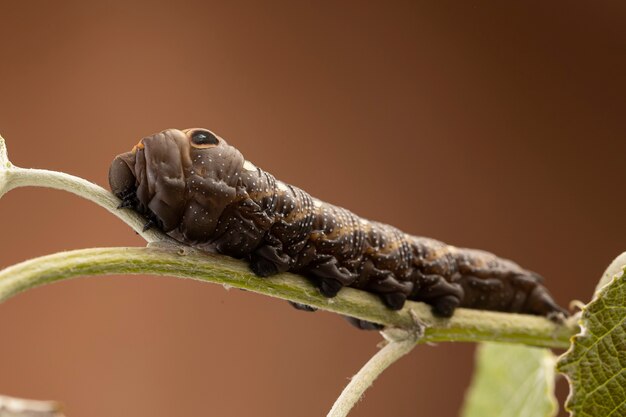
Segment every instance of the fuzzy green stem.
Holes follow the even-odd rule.
[[[327,417],[345,417],[361,398],[364,393],[373,383],[382,372],[402,357],[411,352],[420,338],[418,333],[410,332],[405,337],[398,340],[392,340],[388,343],[371,358],[357,373],[342,392],[327,415]]]
[[[106,209],[129,225],[147,241],[152,242],[170,240],[167,236],[155,229],[143,231],[145,219],[131,210],[117,210],[120,200],[110,192],[101,187],[82,178],[65,173],[40,169],[27,169],[14,166],[9,160],[4,139],[0,135],[0,197],[12,189],[29,186],[44,187],[67,191],[89,200]]]
[[[519,343],[546,347],[565,348],[569,347],[569,338],[578,329],[573,322],[566,325],[558,325],[542,317],[464,309],[458,309],[451,319],[434,318],[429,305],[409,301],[401,311],[393,311],[385,307],[375,295],[351,288],[344,288],[337,297],[330,299],[323,297],[315,287],[303,277],[287,273],[277,275],[270,278],[260,278],[250,271],[246,263],[226,256],[201,252],[185,247],[167,244],[144,248],[133,247],[84,249],[59,253],[29,260],[0,271],[0,302],[24,290],[48,283],[83,275],[138,274],[166,275],[212,282],[309,305],[325,310],[393,327],[409,329],[414,327],[416,319],[426,327],[420,342],[462,341],[467,342],[493,341]]]

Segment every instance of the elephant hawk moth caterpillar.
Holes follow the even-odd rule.
[[[111,189],[122,201],[121,207],[131,208],[147,218],[147,227],[157,227],[173,238],[185,244],[248,260],[253,271],[261,277],[287,271],[303,274],[314,282],[324,296],[333,297],[346,285],[379,295],[384,304],[394,310],[402,308],[407,299],[429,303],[437,316],[451,317],[457,307],[532,314],[553,317],[567,315],[566,311],[557,305],[541,282],[540,276],[510,261],[481,250],[458,248],[433,239],[409,235],[391,226],[361,218],[347,210],[318,200],[299,188],[283,183],[245,159],[238,150],[207,129],[194,128],[183,130],[169,129],[144,138],[129,152],[118,155],[111,164],[109,178]],[[352,320],[360,328],[374,328],[374,324]]]

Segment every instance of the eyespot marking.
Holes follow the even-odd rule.
[[[216,146],[220,143],[218,137],[208,130],[204,129],[198,129],[191,131],[190,142],[193,147],[202,149]]]

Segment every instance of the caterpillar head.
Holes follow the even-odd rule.
[[[112,192],[123,200],[123,205],[132,208],[155,222],[163,231],[168,232],[181,227],[184,234],[195,237],[210,234],[225,206],[235,199],[238,176],[245,160],[238,150],[227,144],[225,140],[206,129],[194,128],[184,130],[170,129],[143,138],[131,151],[118,155],[111,164],[109,172],[109,182]]]

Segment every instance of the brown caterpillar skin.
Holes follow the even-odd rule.
[[[112,191],[123,200],[121,207],[132,207],[173,238],[186,244],[236,257],[249,259],[252,270],[262,277],[285,271],[292,271],[310,277],[324,296],[333,297],[344,285],[376,293],[390,309],[401,309],[407,299],[425,302],[433,306],[433,313],[449,318],[457,307],[524,313],[556,317],[568,313],[556,304],[540,282],[542,277],[485,251],[457,248],[429,238],[410,236],[391,226],[363,219],[347,210],[318,200],[296,187],[283,183],[244,159],[239,151],[206,129],[170,129],[142,139],[131,151],[117,156],[110,167],[109,179]],[[355,321],[360,328],[372,328],[373,324]]]

